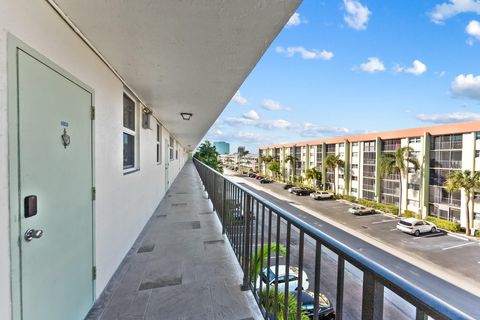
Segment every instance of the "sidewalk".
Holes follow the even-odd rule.
[[[220,224],[205,194],[199,177],[191,160],[184,167],[109,283],[87,316],[89,320],[132,319],[219,319],[232,320],[263,319],[251,291],[242,292],[239,287],[242,282],[242,272],[228,241],[222,236]]]

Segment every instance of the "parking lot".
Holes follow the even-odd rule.
[[[401,232],[396,229],[397,219],[381,214],[358,216],[347,213],[352,204],[343,201],[327,200],[316,201],[307,196],[298,196],[288,193],[281,183],[261,184],[256,180],[245,177],[236,177],[236,181],[253,190],[260,195],[322,231],[351,246],[371,258],[380,260],[384,265],[400,273],[405,277],[417,281],[429,280],[422,283],[425,287],[433,292],[443,289],[446,297],[451,296],[460,297],[458,303],[472,303],[478,299],[467,294],[462,290],[457,290],[455,286],[460,286],[470,292],[479,293],[473,288],[480,288],[480,275],[478,271],[480,264],[480,258],[479,243],[454,235],[453,236],[441,231],[434,234],[429,233],[416,237]],[[338,225],[343,225],[346,230],[353,230],[364,240],[372,239],[383,244],[387,249],[380,250],[351,235],[347,232],[338,230]],[[391,253],[398,250],[404,254],[403,261]],[[429,266],[427,274],[423,271],[425,264]],[[336,221],[337,228],[327,221]],[[446,274],[450,277],[443,277],[438,274]],[[385,252],[390,247],[392,252]]]

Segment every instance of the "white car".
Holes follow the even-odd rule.
[[[276,278],[275,271],[276,267],[272,265],[269,269],[265,268],[262,273],[257,279],[256,284],[257,289],[260,288],[260,284],[262,281],[262,288],[264,288],[267,284],[274,287]],[[299,286],[298,279],[299,269],[296,267],[289,267],[289,280],[288,287],[290,292],[295,292]],[[285,283],[286,265],[279,265],[278,282],[278,292],[284,292],[285,288]],[[302,290],[307,290],[309,286],[309,281],[306,273],[303,270],[302,275]]]
[[[358,215],[371,214],[376,213],[374,209],[370,208],[367,208],[363,206],[353,206],[347,211],[350,213],[355,214],[353,215]]]
[[[311,197],[316,200],[329,199],[333,199],[334,197],[334,195],[332,193],[324,191],[318,191],[320,192],[315,192],[310,194],[310,198]]]
[[[435,224],[431,222],[414,218],[407,218],[399,221],[397,225],[397,229],[403,232],[404,232],[418,236],[422,233],[429,233],[427,232],[435,233],[437,229]]]
[[[287,190],[289,191],[287,192],[292,193],[296,190],[301,189],[300,187],[292,187]]]

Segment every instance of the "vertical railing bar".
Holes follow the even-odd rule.
[[[374,273],[366,269],[363,274],[363,281],[362,304],[362,320],[372,320],[383,319],[383,311],[384,289],[383,285],[377,280]]]
[[[279,266],[279,262],[280,240],[280,217],[277,213],[276,216],[277,216],[276,223],[276,237],[275,268],[275,274],[277,275],[275,281],[274,303],[274,316],[275,320],[277,318],[278,306],[278,284]]]
[[[260,269],[260,273],[259,277],[260,277],[259,287],[260,291],[259,296],[260,304],[262,303],[263,297],[262,299],[263,285],[262,275],[264,268],[264,260],[265,240],[265,207],[263,203],[262,204],[262,216],[261,237],[261,252]]]
[[[418,320],[427,320],[428,318],[427,314],[423,310],[418,307],[416,309],[416,314],[415,319]]]
[[[315,256],[315,267],[314,288],[314,310],[313,319],[317,320],[319,316],[319,296],[320,292],[321,262],[321,249],[322,249],[320,241],[316,241]]]
[[[242,191],[242,207],[243,219],[241,220],[240,229],[241,229],[240,236],[240,241],[241,247],[240,247],[243,264],[243,269],[244,275],[247,270],[245,269],[247,256],[246,258],[246,249],[247,242],[246,244],[247,228],[247,221],[248,221],[247,217],[248,213],[247,212],[248,208],[247,201],[248,197],[249,197],[246,192]]]
[[[343,257],[339,255],[338,254],[337,263],[337,284],[336,305],[336,319],[338,320],[342,320],[343,316],[343,303],[344,281],[344,275],[345,261]]]
[[[268,226],[267,255],[267,269],[266,267],[267,273],[266,296],[266,300],[265,305],[268,312],[270,301],[269,302],[270,289],[270,279],[269,274],[270,276],[271,258],[271,239],[272,219],[272,211],[269,207],[268,210],[268,216],[269,214],[268,221]]]
[[[221,212],[222,220],[222,235],[226,234],[225,225],[226,203],[227,196],[226,192],[226,189],[227,181],[224,176],[223,181],[223,185],[222,204],[222,214]]]
[[[303,271],[304,239],[304,234],[303,230],[300,230],[299,246],[298,269],[298,282],[296,290],[297,292],[297,312],[296,316],[297,320],[301,320],[302,311],[301,306],[302,308],[302,303],[303,281]]]
[[[254,237],[254,230],[255,232],[254,223],[256,213],[255,210],[255,203],[259,202],[256,198],[252,197],[251,196],[251,201],[250,205],[251,209],[249,213],[250,233],[249,232],[250,238],[250,247],[249,256],[250,254],[249,263],[249,285],[254,286],[253,282],[252,284],[252,279],[254,279],[255,275],[255,273],[253,269],[255,266],[254,258],[255,260],[256,256],[254,253],[254,247],[256,244]],[[255,254],[256,252],[256,246],[255,248]]]
[[[258,268],[258,233],[259,215],[258,216],[259,210],[259,202],[257,198],[256,204],[255,217],[256,217],[255,222],[256,220],[255,235],[255,256],[256,260],[254,264],[253,263],[253,268]],[[256,269],[252,271],[252,278],[254,282],[254,294],[257,290],[257,282],[256,280],[259,275],[257,271],[259,270],[257,269]]]
[[[243,267],[244,278],[243,283],[242,289],[245,291],[250,289],[249,280],[250,274],[249,270],[250,266],[250,237],[251,239],[250,230],[250,224],[251,224],[250,220],[251,196],[247,194],[245,195],[244,212],[244,227],[243,257],[244,257],[243,262],[244,262]]]
[[[284,319],[288,319],[288,311],[289,313],[288,306],[290,292],[289,289],[289,281],[290,259],[290,252],[291,224],[288,220],[287,224],[286,243],[285,248],[286,246],[285,268],[286,268],[285,275],[285,279],[284,300]]]

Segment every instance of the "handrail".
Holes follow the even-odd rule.
[[[308,235],[314,240],[319,242],[364,272],[369,272],[373,274],[377,280],[384,286],[388,288],[430,316],[441,319],[474,319],[473,317],[419,287],[378,263],[368,258],[354,249],[306,223],[277,205],[264,198],[253,191],[237,183],[213,169],[209,167],[197,159],[194,159],[194,163],[210,173],[218,176],[227,181],[245,194],[255,199],[279,216]]]

